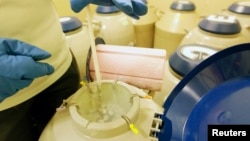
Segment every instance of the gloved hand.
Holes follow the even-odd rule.
[[[106,6],[110,6],[114,5],[126,14],[136,19],[139,19],[139,16],[145,15],[147,12],[147,5],[145,0],[70,0],[71,7],[74,12],[79,12],[90,3],[98,5]]]
[[[38,61],[44,59],[45,59],[51,56],[49,53],[42,50],[32,45],[14,39],[4,38],[0,38],[0,102],[6,98],[14,94],[21,89],[30,85],[34,78],[50,74],[54,71],[54,68],[50,65],[45,63],[37,62]]]

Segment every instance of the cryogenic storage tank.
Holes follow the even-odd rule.
[[[131,18],[126,15],[117,8],[118,7],[112,6],[98,6],[95,13],[94,13],[92,17],[92,21],[94,24],[95,36],[103,38],[107,45],[108,44],[113,45],[117,45],[134,46],[136,41],[135,38],[135,32],[133,24]]]
[[[198,11],[199,15],[203,16],[212,15],[210,14],[215,14],[221,11],[221,9],[227,9],[228,5],[229,7],[231,3],[238,1],[239,0],[192,0],[195,4],[197,8],[197,13]]]
[[[232,16],[236,17],[239,21],[242,27],[243,32],[246,32],[246,36],[249,36],[250,30],[250,1],[241,1],[239,2],[235,2],[230,5],[227,10],[224,10],[220,13],[222,14],[229,15],[227,16]]]
[[[163,82],[162,88],[160,91],[156,91],[152,92],[153,94],[153,99],[157,104],[162,105],[163,105],[165,101],[175,86],[180,82],[183,77],[187,74],[201,62],[210,56],[216,53],[218,50],[214,49],[214,48],[202,45],[191,44],[189,45],[185,45],[178,47],[176,51],[172,54],[166,62],[165,64],[165,68]]]
[[[146,15],[140,17],[140,19],[132,19],[132,23],[133,21],[136,37],[136,42],[135,46],[138,47],[146,47],[153,48],[154,42],[155,23],[158,19],[158,18],[156,14],[157,8],[152,5],[149,5],[148,7],[148,11]]]
[[[67,42],[72,52],[76,59],[80,73],[80,76],[82,80],[86,75],[86,63],[89,47],[90,49],[90,40],[88,32],[88,28],[87,26],[82,24],[82,23],[78,18],[71,16],[66,16],[64,17],[60,17],[60,19],[59,19],[62,26],[63,32],[65,33],[66,39]]]
[[[190,30],[195,27],[198,23],[200,19],[199,15],[197,14],[195,10],[195,6],[193,2],[185,0],[178,0],[180,1],[175,1],[171,4],[170,9],[165,12],[163,11],[158,11],[158,14],[160,18],[155,24],[154,46],[154,48],[158,48],[165,49],[167,52],[167,58],[174,52],[183,38],[188,32]]]
[[[100,88],[97,86],[96,82],[88,83],[81,88],[74,94],[69,99],[65,100],[61,107],[59,107],[57,111],[42,133],[39,141],[67,141],[71,140],[76,141],[124,141],[128,139],[135,141],[157,141],[157,132],[162,125],[161,119],[163,108],[154,103],[152,99],[141,98],[147,94],[142,90],[120,81],[110,80],[102,80]]]
[[[219,15],[209,15],[202,19],[197,26],[190,31],[182,40],[180,44],[180,45],[191,44],[200,44],[212,47],[219,50],[239,44],[246,43],[250,41],[249,34],[249,36],[246,36],[245,31],[243,34],[241,25],[238,19],[233,16],[221,15],[217,14]]]

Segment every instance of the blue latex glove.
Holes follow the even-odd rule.
[[[45,63],[37,62],[39,60],[45,59],[51,56],[49,53],[29,44],[17,40],[6,38],[0,38],[0,101],[4,100],[5,98],[10,96],[14,94],[21,89],[30,85],[34,78],[50,74],[54,71],[54,68],[50,65]]]
[[[70,0],[71,7],[74,12],[79,12],[85,7],[89,4],[91,3],[93,4],[106,6],[110,6],[114,5],[126,14],[136,19],[139,19],[139,16],[145,15],[147,12],[147,5],[145,1],[146,0]]]

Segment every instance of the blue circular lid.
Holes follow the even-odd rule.
[[[238,20],[234,16],[220,15],[209,15],[201,20],[198,25],[200,29],[211,33],[227,35],[240,33],[241,31],[241,26]]]
[[[97,13],[104,14],[108,14],[120,12],[120,8],[119,10],[116,6],[104,6],[98,5],[96,11]]]
[[[160,141],[168,141],[172,140],[181,141],[184,134],[184,128],[187,121],[191,113],[198,103],[202,100],[205,95],[210,93],[210,91],[224,83],[230,82],[231,80],[242,79],[242,78],[250,75],[250,66],[249,62],[250,58],[250,43],[245,43],[226,48],[217,52],[201,62],[186,75],[180,81],[171,92],[164,103],[164,112],[162,117],[163,123],[164,123],[158,136]],[[231,113],[225,110],[225,115],[221,114],[226,118],[219,119],[223,122],[227,122],[230,117]],[[237,81],[236,83],[239,85],[238,89],[246,87],[247,82],[242,83]],[[235,89],[231,88],[232,95]],[[218,89],[222,90],[222,86]],[[235,108],[241,108],[237,107],[235,104]],[[222,91],[226,93],[226,90]],[[218,94],[223,94],[222,92]],[[250,84],[247,85],[250,86]]]
[[[240,2],[236,2],[229,6],[228,10],[235,13],[241,14],[245,14],[250,15],[250,1],[242,1]]]
[[[62,26],[63,32],[65,33],[76,30],[82,27],[82,23],[81,22],[78,18],[71,16],[67,16],[63,17],[60,17],[59,19]]]
[[[176,0],[178,1],[174,1],[171,5],[170,7],[172,10],[185,11],[194,11],[195,9],[196,8],[194,3],[190,1],[186,0]]]
[[[202,61],[212,55],[217,52],[217,50],[207,46],[195,44],[188,44],[190,45],[185,45],[178,47],[176,51],[169,57],[169,64],[171,68],[172,69],[178,74],[181,76],[183,76],[187,74],[189,72]]]
[[[246,76],[241,78],[237,78],[223,83],[217,86],[211,90],[205,95],[202,98],[196,105],[193,109],[185,124],[184,129],[183,137],[182,141],[207,141],[209,136],[211,135],[211,129],[207,129],[209,125],[248,125],[250,124],[250,111],[249,113],[250,101],[249,103],[250,97],[249,93],[250,89],[250,76]],[[232,130],[233,126],[231,126]],[[219,128],[214,128],[217,129]]]

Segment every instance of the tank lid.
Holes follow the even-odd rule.
[[[249,76],[243,76],[241,77],[235,78],[231,81],[229,80],[221,84],[217,85],[209,91],[199,100],[190,113],[185,125],[183,128],[183,132],[182,136],[184,141],[195,140],[194,137],[195,136],[200,140],[206,140],[207,133],[211,131],[204,129],[209,125],[213,125],[213,128],[220,127],[234,128],[232,126],[228,127],[227,125],[234,124],[242,125],[246,125],[250,123],[250,119],[249,108],[250,105],[247,99],[249,99],[250,97],[248,93],[249,89],[249,84],[250,80]],[[223,129],[227,130],[226,128]]]
[[[60,17],[59,20],[61,24],[64,34],[65,33],[76,30],[77,29],[81,28],[82,24],[80,20],[78,18],[71,16],[66,16],[64,17]]]
[[[98,6],[96,10],[97,13],[104,14],[109,14],[119,12],[121,11],[115,6],[104,6],[98,5]]]
[[[187,45],[183,45],[179,47],[178,48],[170,57],[169,60],[169,64],[170,66],[173,70],[175,72],[181,76],[184,76],[189,72],[202,61],[208,57],[212,55],[217,52],[217,50],[207,46],[195,44],[191,44]]]
[[[241,14],[245,14],[250,15],[250,1],[242,1],[240,2],[236,2],[234,3],[230,6],[229,6],[228,10],[235,13]]]
[[[249,68],[247,63],[250,58],[250,43],[246,43],[244,44],[239,44],[219,51],[205,60],[203,61],[187,74],[175,87],[168,96],[162,107],[164,107],[164,113],[161,117],[164,124],[161,128],[161,131],[157,134],[160,141],[170,140],[181,141],[190,141],[184,136],[189,135],[191,141],[203,141],[207,140],[207,125],[205,126],[200,123],[204,122],[211,124],[223,124],[214,122],[221,121],[225,124],[230,124],[234,123],[239,124],[246,124],[246,121],[250,119],[249,110],[249,99],[246,91],[250,91],[243,88],[249,89],[249,82],[250,78],[242,78],[245,77],[249,77]],[[204,116],[196,119],[189,117],[192,115],[198,118],[198,113],[192,114],[195,108]],[[201,134],[201,132],[197,132],[194,135],[195,127],[201,127],[205,134]],[[212,118],[211,114],[202,114],[209,111],[214,113],[217,119]],[[212,103],[212,106],[208,104],[207,100],[202,99],[206,96],[214,99],[209,100],[210,104]],[[194,119],[194,124],[187,124],[189,119]],[[203,107],[198,106],[198,103],[203,101]],[[192,130],[187,130],[187,125],[191,125]],[[244,110],[241,110],[242,104],[245,105]],[[213,91],[216,87],[219,88],[217,92]],[[237,102],[241,102],[244,101],[241,105],[237,105]],[[228,112],[223,113],[225,111],[229,111],[233,114],[228,114]],[[230,86],[225,86],[225,83],[232,85]],[[225,109],[221,109],[221,106],[225,106]],[[240,118],[237,121],[232,119]],[[217,98],[221,96],[221,100]],[[220,86],[224,84],[224,87]],[[195,107],[201,107],[198,109]]]
[[[209,15],[201,20],[198,26],[199,26],[199,28],[205,31],[217,34],[236,34],[240,32],[241,32],[241,26],[239,22],[234,16],[220,15]]]
[[[195,9],[195,4],[193,2],[186,0],[178,0],[176,1],[175,1],[171,4],[170,8],[173,10],[184,11],[194,11]]]

